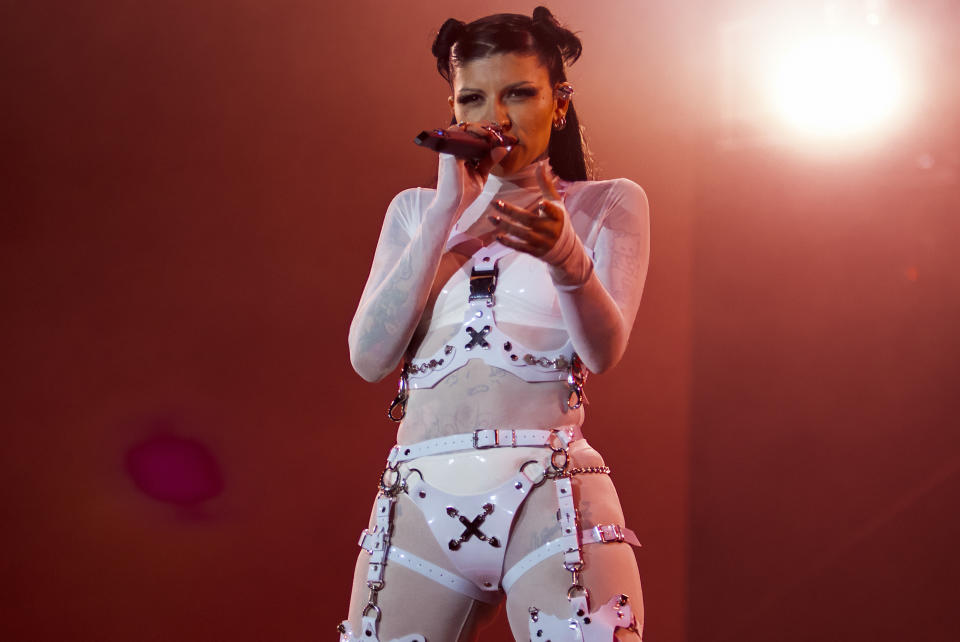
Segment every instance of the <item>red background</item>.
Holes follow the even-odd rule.
[[[447,122],[446,89],[428,51],[435,30],[449,15],[467,20],[499,10],[530,12],[535,3],[233,1],[99,2],[33,2],[0,4],[3,157],[0,232],[3,314],[2,587],[0,638],[20,640],[333,640],[333,626],[345,615],[357,536],[394,428],[383,416],[395,380],[367,385],[350,369],[345,335],[368,269],[384,208],[396,191],[430,180],[435,159],[409,142],[418,130]],[[957,640],[959,460],[957,430],[960,202],[957,76],[942,70],[956,57],[957,12],[938,2],[918,3],[910,18],[925,30],[929,90],[914,125],[871,153],[826,160],[767,146],[721,149],[715,91],[720,70],[713,37],[720,21],[748,4],[562,0],[549,5],[584,41],[584,57],[572,70],[577,106],[604,177],[628,176],[646,188],[652,207],[652,259],[645,295],[626,357],[612,373],[591,378],[586,432],[612,465],[629,523],[645,545],[637,554],[645,587],[648,641]],[[207,449],[222,478],[206,501],[185,508],[151,499],[133,484],[126,461],[131,448],[160,436],[190,440]],[[933,170],[912,161],[922,153],[937,159]],[[484,639],[507,639],[500,623]]]

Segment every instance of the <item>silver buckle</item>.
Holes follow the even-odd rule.
[[[473,436],[473,447],[476,449],[487,449],[499,446],[499,435],[497,429],[479,429],[474,431]],[[494,439],[492,444],[479,445],[479,439],[480,433],[487,432],[492,432],[493,432]]]
[[[474,431],[473,436],[473,445],[475,449],[486,449],[509,445],[512,447],[517,447],[517,431],[514,429],[507,430],[491,429],[479,429]],[[492,444],[479,445],[479,432],[493,432],[494,439]],[[505,433],[510,432],[510,440],[500,440],[501,432]]]
[[[488,308],[494,304],[494,293],[496,288],[499,269],[495,262],[491,269],[479,269],[475,266],[471,271],[469,283],[470,293],[469,292],[468,302],[481,301],[486,301]]]
[[[624,536],[621,527],[615,524],[596,525],[597,533],[602,543],[623,542],[624,540]]]
[[[377,528],[376,526],[372,532],[368,529],[363,529],[360,536],[358,543],[359,546],[368,553],[371,554],[377,549]]]

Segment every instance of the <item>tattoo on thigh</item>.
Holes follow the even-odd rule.
[[[531,533],[529,545],[533,548],[537,548],[558,537],[560,533],[560,528],[558,523],[554,523],[553,525],[547,526],[536,532]]]

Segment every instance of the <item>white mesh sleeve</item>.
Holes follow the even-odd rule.
[[[429,206],[421,212],[418,199],[431,196],[428,190],[406,190],[394,198],[387,210],[369,276],[350,327],[348,339],[352,366],[367,381],[378,381],[391,372],[402,358],[424,310],[448,236],[460,213],[472,201],[482,188],[474,183],[454,157],[441,153],[438,169],[438,187]]]
[[[614,182],[603,205],[602,225],[593,250],[593,260],[572,227],[569,214],[565,213],[564,229],[558,242],[543,259],[549,263],[551,276],[557,290],[562,316],[576,351],[590,371],[601,372],[616,364],[624,352],[640,301],[649,263],[649,208],[646,196],[642,189],[632,181],[621,179]]]

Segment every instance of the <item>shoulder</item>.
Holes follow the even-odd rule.
[[[391,224],[398,225],[411,235],[422,221],[423,212],[432,200],[435,190],[417,187],[405,189],[395,195],[388,206],[385,218],[385,225]]]
[[[424,208],[424,204],[429,204],[436,190],[418,187],[404,189],[394,196],[390,204],[390,209],[396,209],[407,213],[418,212]]]
[[[625,177],[605,180],[590,181],[562,182],[566,192],[566,198],[572,207],[592,211],[599,215],[614,210],[628,214],[633,214],[644,217],[648,215],[649,209],[649,203],[645,191],[635,182]]]

